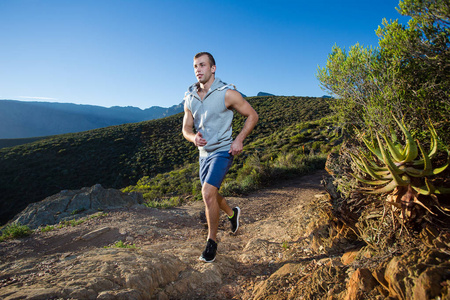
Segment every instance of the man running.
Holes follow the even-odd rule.
[[[217,235],[220,212],[220,208],[227,214],[231,223],[231,230],[233,234],[238,230],[240,213],[239,207],[231,208],[219,193],[220,186],[233,161],[233,156],[240,154],[243,149],[243,142],[253,129],[258,121],[258,115],[248,102],[243,98],[241,94],[215,76],[216,66],[213,56],[207,52],[200,52],[194,56],[194,71],[198,82],[190,86],[185,96],[184,114],[182,131],[184,137],[199,148],[200,178],[202,186],[202,193],[208,226],[208,235],[206,247],[199,259],[205,262],[213,262],[216,256],[217,246]],[[232,129],[233,109],[247,119],[239,135],[233,140],[232,135]]]

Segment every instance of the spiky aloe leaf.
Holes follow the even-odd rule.
[[[388,147],[390,153],[394,161],[398,162],[403,161],[406,157],[394,144],[393,142],[386,137],[387,136],[383,134],[382,136],[386,143]]]
[[[366,159],[372,170],[376,171],[377,172],[389,172],[389,170],[384,166],[378,166],[373,160],[373,158],[366,156],[368,155],[362,154],[362,156]]]
[[[375,165],[375,168],[373,165],[368,163],[372,162],[368,160],[363,158],[361,159],[352,154],[350,154],[351,157],[358,169],[376,179],[381,180],[387,179],[391,179],[393,178],[389,178],[389,170],[382,169]],[[376,170],[373,169],[376,168]]]
[[[362,138],[362,139],[367,148],[377,157],[382,161],[383,160],[380,149],[377,149],[374,144],[370,142],[363,137]]]
[[[422,154],[423,160],[422,158],[423,166],[424,166],[423,170],[418,173],[414,171],[410,170],[415,168],[407,168],[406,171],[407,173],[412,172],[410,176],[420,177],[424,177],[438,174],[445,170],[449,165],[450,163],[450,152],[448,149],[447,152],[448,156],[447,157],[447,161],[443,166],[432,169],[431,156],[431,151],[430,154],[426,155],[424,150],[420,144],[417,140],[417,144]],[[415,175],[418,174],[420,175]]]
[[[358,157],[351,153],[349,153],[350,156],[352,160],[357,166],[360,169],[362,169],[362,163]]]
[[[430,176],[432,173],[432,164],[430,158],[425,152],[417,139],[416,141],[418,146],[422,154],[423,159],[424,163],[423,176]]]
[[[387,171],[381,171],[375,172],[379,177],[380,175],[381,180],[392,180],[393,178],[393,177],[390,171],[389,170]]]
[[[417,144],[422,154],[423,169],[419,170],[414,167],[412,167],[400,166],[400,169],[406,172],[407,175],[414,177],[424,177],[429,176],[433,174],[432,172],[433,172],[431,161],[430,159],[420,144],[417,140]]]
[[[431,123],[431,121],[428,127],[430,131],[431,135],[431,142],[430,151],[428,155],[428,156],[430,159],[431,160],[436,154],[438,150],[438,142],[439,138],[438,137],[435,129]],[[424,160],[422,159],[418,160],[415,160],[413,163],[414,166],[423,166],[424,164]],[[447,153],[448,152],[449,152],[447,148],[446,146]]]
[[[449,166],[450,162],[450,156],[449,156],[447,161],[443,166],[435,168],[434,170],[433,168],[432,174],[435,175],[436,175],[442,172],[443,171]]]
[[[400,163],[405,163],[414,161],[417,158],[418,154],[418,149],[417,144],[416,144],[411,136],[412,135],[410,135],[407,140],[408,146],[405,159]]]
[[[393,127],[389,126],[389,130],[391,138],[392,145],[396,148],[396,152],[397,150],[403,158],[405,151],[405,147],[403,147],[399,141],[396,132],[391,128]]]
[[[383,187],[378,189],[367,192],[369,194],[379,194],[388,193],[394,190],[398,185],[393,179],[390,183]]]
[[[352,176],[356,178],[359,181],[366,184],[371,185],[381,185],[385,184],[389,182],[389,180],[374,180],[376,181],[371,180],[367,180],[360,177],[356,175],[352,174]]]
[[[446,147],[447,156],[447,160],[445,164],[440,167],[433,169],[432,174],[435,175],[439,174],[440,173],[446,169],[450,164],[450,150]]]
[[[394,115],[393,117],[394,119],[397,123],[405,136],[406,140],[406,145],[405,149],[406,151],[404,160],[399,163],[402,163],[411,162],[417,157],[418,153],[418,148],[413,138],[408,130],[407,130],[405,125],[403,121],[401,122],[396,119]]]
[[[420,178],[418,177],[424,177],[423,172],[423,170],[419,170],[415,168],[411,167],[408,167],[402,166],[399,168],[404,171],[409,176]]]
[[[366,173],[367,173],[367,172],[363,164],[361,159],[360,159],[356,156],[354,154],[350,153],[350,156],[352,160],[355,164],[357,167],[357,168]]]
[[[428,155],[428,156],[431,160],[436,154],[438,149],[438,137],[435,129],[430,120],[428,128],[431,134],[431,147],[430,152]]]
[[[385,151],[380,139],[378,135],[377,134],[377,139],[379,146],[380,151],[381,149],[381,153],[383,158],[383,162],[384,162],[386,166],[392,174],[392,175],[397,174],[402,174],[403,172],[404,171],[400,170],[398,166],[394,164],[389,155],[387,155],[386,151]]]
[[[412,188],[418,192],[420,194],[428,196],[429,195],[434,194],[436,190],[434,186],[434,185],[431,184],[425,176],[425,186],[420,187],[412,186]]]
[[[402,151],[402,156],[406,158],[402,161],[402,163],[406,160],[407,154],[409,151],[410,146],[407,142],[406,144]]]
[[[382,180],[383,179],[382,176],[379,175],[372,169],[371,168],[368,164],[366,160],[362,160],[362,162],[366,170],[367,171],[365,172],[374,178],[378,180]]]

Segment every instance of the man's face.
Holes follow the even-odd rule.
[[[206,54],[194,59],[194,69],[196,77],[199,83],[205,84],[206,83],[212,79],[216,69],[216,66],[210,66],[210,62],[208,57]]]

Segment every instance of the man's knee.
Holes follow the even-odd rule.
[[[208,205],[212,203],[213,201],[217,203],[217,201],[218,189],[214,186],[211,185],[207,183],[205,183],[202,187],[202,193],[203,199],[206,205]]]

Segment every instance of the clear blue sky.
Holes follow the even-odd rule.
[[[321,96],[325,94],[315,76],[318,66],[324,66],[333,45],[348,48],[358,42],[365,46],[378,46],[378,39],[374,32],[382,22],[382,18],[405,20],[394,8],[399,6],[397,0],[364,1],[336,0],[308,1],[262,1],[188,0],[184,1],[106,0],[0,0],[0,99],[30,100],[111,106],[133,106],[144,108],[155,106],[167,107],[180,103],[188,86],[196,81],[192,66],[193,56],[200,51],[209,51],[216,57],[217,69],[216,76],[226,82],[235,84],[242,93],[252,97],[261,91],[278,95]]]

